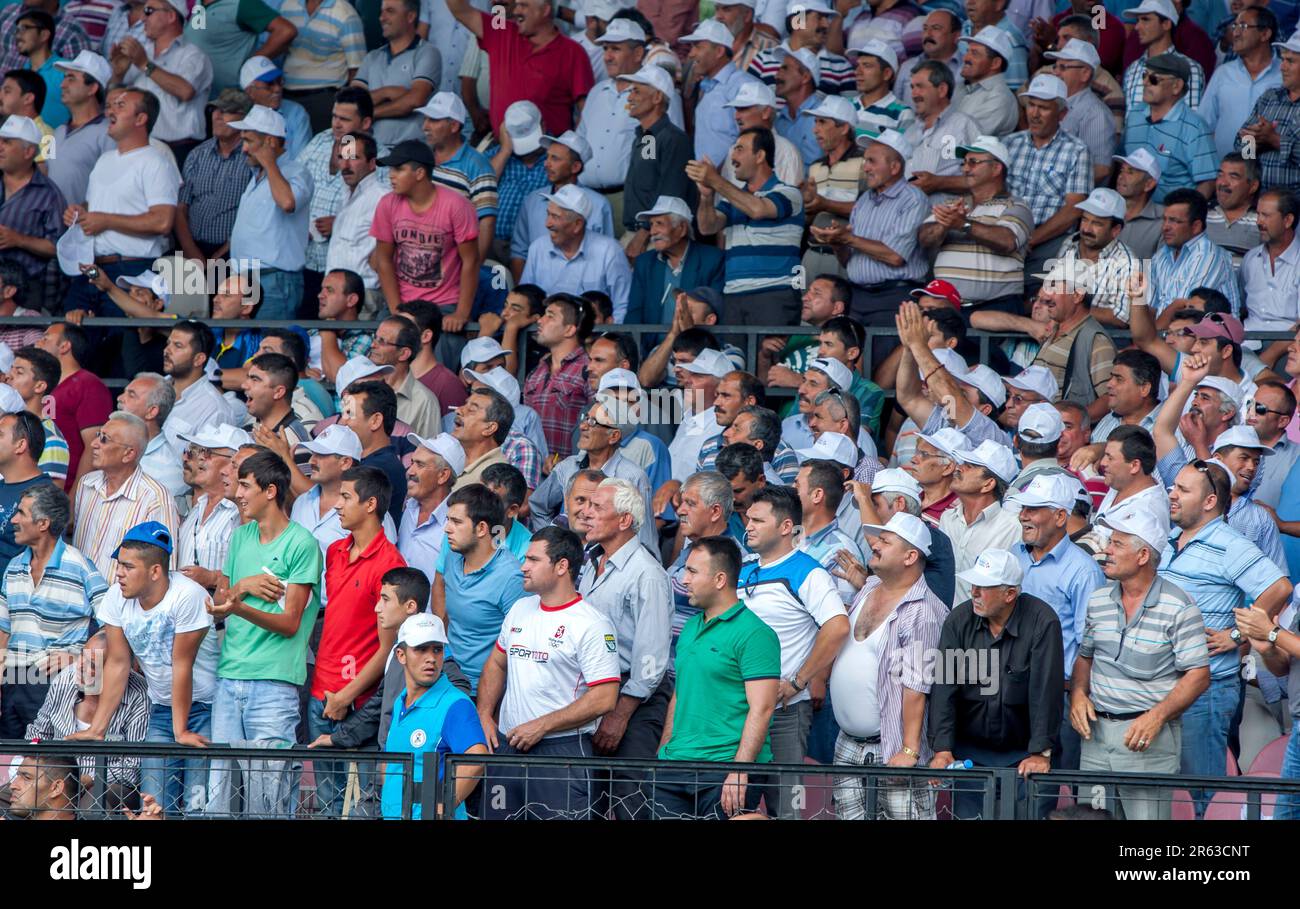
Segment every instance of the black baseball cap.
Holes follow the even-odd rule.
[[[431,173],[436,165],[433,152],[425,142],[417,140],[407,140],[398,143],[390,149],[389,154],[378,159],[377,165],[387,167],[394,167],[409,163],[415,163],[423,166]]]

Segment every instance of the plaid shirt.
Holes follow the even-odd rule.
[[[35,238],[56,242],[63,231],[62,212],[67,205],[58,187],[41,170],[36,169],[29,183],[12,195],[0,201],[0,225]],[[53,306],[61,297],[61,274],[56,257],[44,258],[15,247],[0,252],[0,260],[10,261],[20,266],[29,279],[41,281],[41,298],[46,305]]]
[[[206,519],[202,518],[208,501],[207,493],[196,498],[178,534],[178,547],[177,566],[182,567],[197,566],[219,572],[223,572],[231,537],[241,523],[239,509],[229,500],[220,500]]]
[[[1145,111],[1147,106],[1143,101],[1143,88],[1146,79],[1148,52],[1145,52],[1124,71],[1123,85],[1127,111]],[[1187,86],[1187,91],[1184,97],[1192,109],[1199,107],[1205,84],[1204,70],[1196,61],[1172,49],[1166,52],[1181,57],[1190,66],[1191,74]]]
[[[222,157],[214,137],[197,145],[185,160],[178,202],[188,206],[188,219],[193,237],[197,242],[220,245],[229,241],[242,195],[251,172],[241,148],[237,146],[228,157]]]
[[[1233,273],[1229,254],[1211,241],[1205,234],[1201,233],[1180,248],[1177,254],[1166,244],[1162,244],[1152,259],[1151,270],[1152,295],[1151,302],[1155,315],[1159,316],[1174,300],[1188,297],[1192,289],[1203,286],[1219,290],[1228,297],[1234,316],[1240,312],[1240,285]]]
[[[1300,102],[1293,101],[1287,89],[1280,87],[1265,92],[1256,102],[1245,122],[1250,123],[1262,118],[1276,123],[1280,141],[1280,150],[1263,151],[1259,156],[1262,189],[1279,188],[1293,190],[1300,181]],[[1236,141],[1237,149],[1241,149],[1241,138]]]
[[[542,463],[543,459],[540,450],[527,436],[513,428],[502,445],[502,453],[508,463],[518,469],[524,477],[528,490],[536,489],[543,480]]]
[[[20,54],[16,46],[17,20],[21,14],[30,8],[24,3],[16,2],[0,8],[0,70],[6,71],[23,68],[28,59]],[[52,46],[54,55],[65,60],[72,60],[84,49],[93,49],[90,39],[80,24],[73,18],[65,14],[57,17]]]
[[[9,669],[43,665],[50,651],[78,652],[88,637],[90,622],[108,586],[101,575],[83,554],[60,539],[56,543],[39,583],[34,583],[31,568],[31,547],[26,548],[9,563],[0,586],[0,630],[10,635],[6,665]]]
[[[497,218],[495,232],[495,237],[508,242],[512,236],[516,219],[525,199],[532,191],[550,186],[544,167],[545,156],[540,157],[531,165],[526,164],[520,156],[512,154],[507,160],[497,185]],[[489,159],[493,158],[501,147],[494,143],[485,153]]]
[[[573,430],[590,398],[587,380],[588,357],[584,349],[580,346],[563,358],[559,372],[552,372],[550,356],[544,357],[526,380],[523,391],[523,402],[534,409],[540,417],[546,442],[551,453],[565,459],[574,453]]]
[[[1012,195],[1027,202],[1037,225],[1051,218],[1061,206],[1066,193],[1086,196],[1092,189],[1093,179],[1087,146],[1080,140],[1058,128],[1054,137],[1043,148],[1036,147],[1029,131],[1016,132],[1007,138],[1006,145],[1011,155],[1011,164],[1008,170],[1008,186]]]
[[[317,218],[336,216],[350,193],[339,172],[331,173],[330,166],[334,143],[332,131],[327,129],[313,137],[299,156],[298,161],[311,177],[313,190],[309,211],[309,223],[314,223]],[[305,268],[314,271],[324,271],[329,247],[328,239],[318,240],[309,236],[305,259]],[[247,180],[240,184],[241,195]]]
[[[1089,279],[1089,291],[1093,294],[1092,307],[1110,309],[1117,318],[1125,322],[1129,322],[1130,298],[1127,292],[1127,284],[1130,277],[1141,269],[1138,259],[1126,245],[1117,239],[1101,251],[1095,263],[1078,257],[1079,237],[1077,233],[1065,239],[1057,254],[1057,258],[1068,267],[1073,267],[1076,260]]]

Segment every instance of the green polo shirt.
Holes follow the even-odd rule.
[[[776,633],[740,601],[709,623],[702,612],[688,619],[679,637],[676,650],[676,703],[672,720],[672,738],[659,752],[659,759],[727,762],[734,759],[749,709],[745,691],[745,681],[780,678],[780,645]],[[773,756],[766,738],[756,762],[770,762]]]

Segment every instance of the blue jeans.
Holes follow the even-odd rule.
[[[141,792],[153,796],[169,816],[177,813],[194,814],[202,813],[206,796],[205,762],[201,759],[191,760],[176,758],[144,758],[141,763]],[[153,704],[150,710],[145,742],[175,743],[171,705]],[[210,737],[212,727],[211,704],[196,701],[191,704],[186,729]]]
[[[260,274],[260,291],[261,301],[256,313],[258,319],[291,320],[295,318],[303,296],[304,282],[301,271],[264,270]]]
[[[1226,775],[1226,753],[1231,729],[1237,710],[1242,682],[1238,675],[1211,680],[1210,686],[1182,715],[1183,734],[1180,773],[1187,775],[1221,777]],[[1212,791],[1194,789],[1190,791],[1198,818],[1203,815],[1213,795]]]
[[[219,678],[216,696],[213,703],[212,738],[214,742],[239,747],[286,748],[295,745],[299,714],[298,686],[278,680],[242,680]],[[242,777],[245,811],[249,817],[284,817],[292,814],[292,771],[287,760],[239,760],[239,770]],[[208,813],[217,816],[228,816],[233,809],[233,782],[235,769],[230,760],[213,760],[208,781]]]
[[[1300,720],[1294,720],[1291,735],[1280,771],[1280,779],[1300,780]],[[1300,819],[1300,796],[1292,794],[1279,794],[1275,807],[1274,820],[1293,820]]]
[[[324,760],[314,757],[312,764],[314,772],[317,813],[325,817],[338,817],[341,813],[348,772],[348,760]],[[375,812],[375,775],[373,771],[373,758],[368,763],[358,762],[357,769],[361,798],[350,810],[350,816],[369,816]],[[315,741],[320,735],[331,734],[338,728],[341,722],[327,719],[323,716],[324,700],[312,698],[308,706],[307,721],[309,742]],[[319,753],[323,757],[329,754],[329,749],[321,749]],[[381,696],[381,692],[375,692],[375,697]]]

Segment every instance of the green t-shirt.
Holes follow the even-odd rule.
[[[269,544],[261,544],[257,523],[250,522],[238,528],[232,536],[224,570],[232,585],[246,577],[262,573],[265,569],[287,584],[308,584],[312,589],[297,632],[291,637],[285,637],[237,616],[228,616],[218,672],[220,678],[248,680],[275,680],[300,685],[306,680],[306,651],[319,608],[319,586],[323,565],[320,545],[307,528],[292,522]],[[271,602],[249,595],[243,601],[248,605],[266,612],[283,612],[283,603]]]
[[[671,740],[658,752],[662,760],[733,761],[749,710],[745,689],[745,681],[780,678],[780,644],[776,633],[740,601],[706,625],[703,611],[693,616],[685,624],[676,644],[676,702],[673,715]],[[766,738],[755,762],[771,762],[772,754]]]

